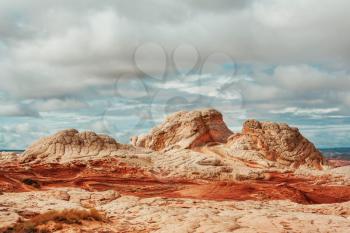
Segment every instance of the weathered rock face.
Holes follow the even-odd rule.
[[[17,160],[18,156],[19,155],[14,152],[0,152],[0,162],[12,162]]]
[[[258,152],[265,158],[269,160],[274,161],[282,165],[290,166],[296,168],[302,165],[306,165],[306,166],[320,169],[324,163],[324,159],[322,155],[315,147],[312,143],[302,136],[297,128],[290,127],[286,124],[282,124],[269,122],[261,122],[254,120],[247,120],[243,126],[242,133],[232,135],[228,141],[228,145],[232,148],[243,151],[253,151]]]
[[[157,127],[153,128],[149,134],[137,137],[133,137],[131,141],[133,145],[159,151],[173,149],[188,149],[203,145],[209,142],[226,142],[227,139],[232,133],[227,127],[223,120],[222,114],[213,109],[204,109],[202,110],[192,111],[188,112],[184,111],[178,112],[171,115],[167,118],[165,122]]]
[[[166,151],[186,149],[193,149],[212,156],[222,159],[229,160],[232,158],[257,164],[261,167],[267,167],[274,166],[290,168],[297,168],[303,165],[314,168],[321,169],[325,161],[320,153],[311,142],[301,135],[297,128],[290,127],[286,124],[267,122],[261,122],[254,120],[248,120],[244,123],[242,133],[232,133],[227,127],[223,120],[222,114],[213,109],[204,109],[200,110],[187,112],[178,112],[169,116],[164,123],[155,128],[148,134],[132,138],[132,144],[138,147],[142,147],[158,151]],[[213,144],[209,142],[215,142],[220,145]]]
[[[42,162],[49,163],[54,163],[71,161],[85,157],[102,157],[111,155],[115,151],[126,146],[118,143],[111,137],[104,135],[98,135],[93,132],[83,132],[79,133],[76,129],[69,129],[58,132],[54,135],[42,138],[27,148],[21,157],[21,162],[33,162],[38,163]]]
[[[1,156],[0,160],[9,161],[19,158],[20,162],[41,163],[64,163],[76,160],[83,160],[98,159],[106,157],[123,157],[134,158],[137,153],[148,159],[141,160],[135,163],[140,163],[149,168],[164,167],[162,172],[175,171],[171,167],[174,161],[179,161],[176,171],[180,171],[183,165],[186,169],[182,172],[184,176],[191,166],[193,172],[197,172],[197,165],[215,164],[217,168],[223,166],[231,166],[233,171],[237,171],[237,167],[248,166],[260,167],[261,169],[273,167],[288,168],[297,168],[303,165],[314,168],[321,169],[325,161],[315,146],[300,134],[297,128],[290,127],[286,124],[282,124],[249,120],[245,122],[241,133],[232,133],[227,127],[223,120],[222,114],[212,108],[188,112],[183,111],[175,113],[169,116],[164,123],[153,129],[149,134],[132,138],[132,144],[136,146],[119,144],[113,138],[103,135],[98,135],[93,132],[79,132],[73,129],[65,130],[41,139],[28,148],[21,156]],[[136,160],[132,158],[129,162]],[[198,162],[199,159],[204,161]]]

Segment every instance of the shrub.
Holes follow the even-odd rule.
[[[22,181],[22,182],[27,185],[33,186],[35,188],[39,189],[41,186],[39,182],[35,180],[28,178],[27,178]]]
[[[62,224],[82,224],[82,220],[89,221],[97,221],[106,222],[107,220],[106,216],[95,209],[85,210],[68,209],[61,211],[50,211],[36,216],[26,221],[20,221],[10,227],[0,230],[0,233],[40,233],[53,232],[51,231],[39,226],[41,226],[51,222],[57,223],[54,230],[59,230],[56,228],[62,229]]]

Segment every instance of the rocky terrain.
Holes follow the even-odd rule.
[[[154,197],[144,198],[128,195],[121,195],[116,191],[90,192],[81,189],[67,188],[60,188],[44,191],[35,191],[28,193],[6,193],[0,197],[1,207],[1,224],[9,224],[19,218],[23,218],[53,209],[61,209],[70,208],[79,209],[97,206],[99,210],[103,211],[109,216],[110,222],[101,224],[97,222],[79,225],[68,225],[58,232],[187,232],[290,232],[347,232],[350,227],[350,207],[349,202],[329,205],[303,205],[284,200],[266,201],[224,201],[202,200],[183,198],[170,198]]]
[[[247,120],[244,124],[241,132],[232,132],[226,125],[221,114],[213,109],[204,109],[195,111],[173,113],[163,123],[144,135],[132,137],[130,145],[121,144],[111,137],[90,132],[79,132],[71,128],[38,140],[22,154],[0,153],[0,226],[6,231],[12,225],[51,210],[95,208],[107,215],[108,222],[83,222],[79,224],[65,224],[58,230],[50,230],[57,232],[350,232],[350,166],[335,165],[325,160],[320,152],[296,129],[285,124]]]

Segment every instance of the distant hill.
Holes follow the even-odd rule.
[[[5,149],[0,149],[0,152],[14,152],[21,153],[25,151],[23,150],[15,150],[11,149],[13,150]]]
[[[350,160],[350,148],[321,148],[323,149],[319,149],[325,157],[337,159],[348,160]]]

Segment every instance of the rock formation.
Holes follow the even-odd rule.
[[[38,163],[42,162],[51,163],[66,162],[87,157],[96,157],[96,158],[108,156],[117,150],[127,147],[116,142],[115,139],[105,135],[98,135],[93,132],[83,132],[79,133],[76,129],[69,129],[58,132],[54,135],[42,138],[27,148],[21,157],[21,162],[31,162]]]
[[[273,163],[277,166],[295,168],[303,165],[321,170],[325,162],[320,152],[316,149],[314,145],[301,135],[297,128],[290,127],[286,124],[281,124],[269,122],[261,122],[254,120],[248,120],[244,123],[242,133],[232,133],[227,127],[223,120],[222,114],[213,109],[204,109],[195,111],[174,113],[167,118],[164,123],[154,128],[147,134],[132,138],[133,145],[159,151],[168,151],[176,149],[195,149],[205,153],[210,152],[211,154],[220,153],[227,157],[234,157],[256,163],[269,168]],[[208,148],[200,148],[209,145],[215,145]]]
[[[276,162],[281,165],[289,166],[295,168],[304,165],[314,168],[321,169],[325,162],[323,156],[315,147],[312,143],[302,136],[297,128],[291,127],[284,123],[261,122],[254,120],[247,120],[243,126],[242,133],[235,134],[230,137],[227,144],[229,148],[233,149],[232,153],[240,154],[241,153],[258,153],[260,157]]]
[[[232,133],[227,127],[223,120],[222,114],[213,109],[205,109],[201,110],[187,112],[185,111],[177,112],[167,117],[164,123],[152,129],[150,133],[148,134],[132,138],[132,141],[135,146],[143,147],[158,151],[173,149],[185,149],[192,148],[203,145],[209,142],[226,142],[227,139]]]
[[[17,160],[18,158],[18,154],[17,154],[14,152],[0,152],[0,161],[3,162],[12,162]]]
[[[201,162],[197,161],[199,165],[218,164],[222,165],[232,157],[244,161],[257,163],[264,167],[269,167],[273,165],[282,167],[297,168],[303,165],[314,168],[321,169],[324,162],[322,155],[310,142],[299,133],[298,129],[287,126],[289,125],[267,122],[261,122],[254,120],[249,120],[245,122],[241,133],[232,133],[227,127],[220,112],[213,109],[205,109],[195,111],[174,113],[167,118],[164,123],[151,130],[149,134],[139,136],[132,139],[134,146],[164,153],[173,151],[179,154],[188,154],[188,160],[192,157],[193,152],[184,152],[188,149],[211,155]],[[36,142],[25,151],[21,157],[21,162],[43,163],[62,163],[80,159],[96,159],[121,154],[120,150],[125,150],[125,154],[135,153],[132,146],[117,143],[113,138],[105,135],[98,135],[92,132],[79,132],[73,129],[59,132],[52,136],[43,138]]]
[[[350,206],[350,165],[320,170],[324,162],[321,154],[298,130],[287,125],[253,120],[245,121],[241,133],[233,133],[226,126],[220,113],[212,109],[205,109],[189,112],[177,112],[168,117],[164,123],[153,129],[149,134],[131,139],[134,146],[120,144],[110,137],[89,132],[79,132],[73,129],[65,130],[39,140],[32,145],[21,155],[13,153],[0,153],[0,232],[3,232],[1,228],[50,210],[94,208],[104,212],[110,220],[107,222],[82,221],[80,225],[76,224],[61,224],[62,229],[58,232],[171,232],[174,228],[178,232],[259,232],[267,229],[272,232],[349,232]]]

